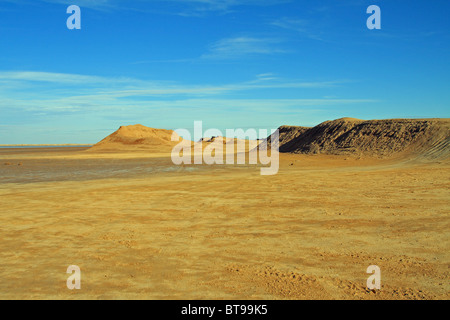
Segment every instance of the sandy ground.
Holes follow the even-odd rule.
[[[356,160],[342,157],[283,155],[279,175],[262,177],[257,166],[173,166],[169,158],[160,155],[136,154],[91,154],[80,148],[49,149],[0,149],[0,299],[450,299],[449,216],[450,162],[424,163],[409,161]],[[366,290],[366,269],[370,264],[381,267],[381,291]],[[77,265],[82,269],[81,290],[69,290],[66,286],[68,265]]]

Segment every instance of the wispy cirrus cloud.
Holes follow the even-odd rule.
[[[263,81],[267,81],[276,80],[278,79],[275,74],[271,73],[262,73],[264,74],[260,74],[256,75],[256,79],[257,78],[255,81],[259,82]]]
[[[201,58],[206,59],[232,59],[250,55],[267,55],[279,53],[285,53],[286,51],[276,46],[281,43],[282,40],[270,38],[260,38],[244,36],[222,39],[210,45],[208,53],[203,54]]]
[[[317,40],[323,40],[318,33],[312,30],[310,21],[303,19],[301,19],[284,17],[273,21],[270,24],[273,26],[287,30],[293,31],[297,33],[300,33],[309,38]]]
[[[300,32],[306,32],[307,30],[308,21],[303,19],[296,19],[284,17],[284,18],[279,19],[272,22],[271,21],[271,25],[286,29],[288,29]]]
[[[269,73],[257,75],[254,80],[238,83],[215,85],[185,85],[167,81],[147,80],[125,77],[106,77],[87,75],[29,71],[0,71],[0,81],[2,85],[0,92],[3,96],[8,96],[11,92],[20,91],[24,88],[40,88],[45,87],[46,94],[61,94],[67,97],[69,92],[80,92],[91,98],[105,96],[112,98],[120,98],[138,96],[175,96],[179,95],[194,96],[209,96],[244,91],[264,89],[305,88],[323,88],[337,86],[347,81],[320,81],[316,82],[304,81],[282,80]],[[26,93],[22,92],[22,97],[40,95],[42,91],[38,90],[30,90]]]
[[[134,1],[124,0],[40,0],[36,1],[24,0],[0,0],[2,2],[33,4],[40,2],[59,4],[70,5],[75,4],[81,7],[99,10],[110,9],[142,11],[150,11],[155,12],[162,4],[173,9],[171,11],[161,10],[161,12],[189,16],[202,16],[208,13],[215,12],[226,13],[231,11],[240,6],[268,6],[292,2],[292,0],[136,0]]]
[[[283,41],[281,39],[267,38],[261,38],[250,36],[238,36],[234,37],[224,38],[210,44],[207,48],[205,53],[198,57],[186,59],[158,60],[146,60],[134,62],[134,64],[159,63],[184,63],[188,62],[193,63],[200,63],[209,60],[230,60],[265,55],[270,55],[287,53],[288,51],[282,48],[281,45]]]
[[[109,78],[97,76],[85,75],[74,74],[56,73],[49,72],[27,71],[8,71],[6,72],[0,72],[0,81],[10,80],[11,81],[43,82],[73,84],[99,83],[114,82],[129,82],[133,80],[129,78]]]
[[[165,1],[169,2],[176,3],[183,5],[185,10],[180,14],[191,16],[201,16],[210,12],[217,12],[226,13],[231,12],[237,8],[241,6],[268,6],[277,5],[285,3],[292,2],[292,0],[158,0],[161,1]]]
[[[120,4],[123,3],[123,0],[0,0],[0,3],[4,2],[7,3],[12,3],[18,5],[38,5],[44,3],[51,4],[72,5],[77,5],[83,8],[87,8],[101,10],[108,9],[106,8],[113,9],[118,9]]]
[[[79,6],[83,8],[100,9],[98,10],[107,9],[113,9],[118,8],[118,7],[121,2],[120,0],[41,0],[41,1],[49,3],[55,3],[59,4],[72,5],[74,4]]]

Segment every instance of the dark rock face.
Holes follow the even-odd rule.
[[[369,156],[381,158],[387,158],[402,152],[420,154],[426,153],[435,157],[448,156],[450,149],[450,119],[408,119],[374,120],[367,121],[349,118],[344,118],[336,120],[324,122],[312,128],[285,126],[280,127],[280,152],[302,154],[324,154]]]

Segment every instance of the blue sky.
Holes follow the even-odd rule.
[[[260,0],[69,0],[0,0],[0,144],[43,143],[95,143],[122,125],[141,123],[151,127],[171,129],[183,128],[192,129],[194,120],[202,120],[205,128],[255,128],[274,129],[283,124],[312,126],[324,121],[347,116],[364,119],[449,117],[450,25],[450,1],[364,0],[322,0],[318,1]],[[382,30],[368,30],[366,8],[373,3],[381,8]],[[68,30],[66,9],[71,3],[81,7],[81,30]]]

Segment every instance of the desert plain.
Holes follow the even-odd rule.
[[[260,165],[174,165],[167,150],[92,150],[88,148],[0,148],[0,299],[336,299],[450,299],[449,213],[450,165],[448,153],[432,158],[401,153],[388,158],[324,153],[280,153],[280,167],[277,175],[261,176]],[[67,269],[72,264],[81,268],[81,290],[69,290],[66,285]],[[381,290],[368,290],[366,268],[375,264],[381,269]]]

